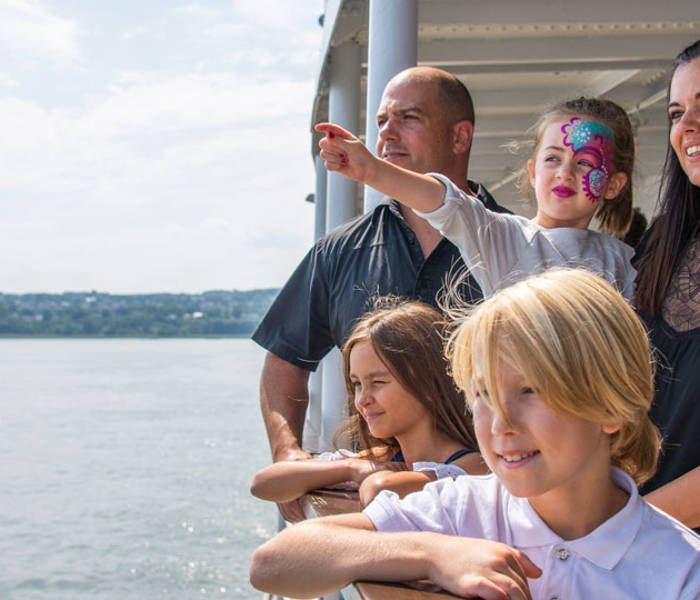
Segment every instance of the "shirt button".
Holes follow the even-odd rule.
[[[569,551],[563,548],[561,548],[556,551],[556,556],[559,560],[564,561],[568,559],[570,555]],[[554,600],[556,599],[551,599]]]

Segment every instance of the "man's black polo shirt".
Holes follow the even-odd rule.
[[[436,307],[436,296],[447,278],[466,270],[457,248],[444,237],[426,260],[423,255],[419,242],[401,215],[396,201],[391,200],[331,231],[313,246],[282,289],[251,338],[269,351],[288,362],[310,371],[315,370],[320,360],[335,346],[342,347],[356,321],[370,309],[374,298],[390,294],[420,300]],[[481,185],[469,182],[487,208],[499,212],[506,212]],[[470,274],[463,287],[465,300],[473,302],[482,298],[481,290]]]

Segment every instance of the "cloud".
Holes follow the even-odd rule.
[[[213,39],[223,48],[232,48],[230,55],[230,64],[251,79],[274,76],[284,73],[292,77],[294,71],[309,74],[309,65],[315,65],[321,31],[318,22],[318,15],[323,11],[323,3],[302,3],[277,0],[266,0],[262,2],[254,0],[243,0],[227,5],[225,10],[207,5],[191,4],[171,8],[174,18],[188,20],[190,28],[199,43],[211,43]]]
[[[221,10],[214,7],[195,3],[191,3],[172,7],[172,11],[176,14],[180,14],[187,18],[195,18],[208,20],[225,18],[227,11]]]
[[[14,258],[0,265],[0,292],[87,289],[129,293],[281,286],[312,242],[313,206],[303,200],[315,188],[309,136],[315,57],[321,29],[300,10],[279,9],[290,18],[274,18],[274,28],[244,21],[228,4],[180,7],[181,20],[170,18],[175,10],[153,11],[152,18],[123,18],[117,28],[102,19],[103,12],[78,15],[77,23],[89,22],[103,33],[82,38],[86,57],[79,73],[56,78],[56,86],[35,84],[43,78],[25,79],[21,69],[8,71],[5,88],[0,87],[0,170],[0,254]],[[140,45],[147,30],[182,41],[176,47],[156,45],[146,64]],[[11,5],[19,12],[46,14],[35,3],[0,0],[0,17]],[[222,29],[212,38],[205,33],[241,23],[240,36],[233,38]],[[305,32],[290,33],[299,20],[310,21]],[[24,51],[23,57],[35,56],[35,49]],[[248,16],[258,10],[246,6]]]
[[[299,10],[297,3],[286,0],[267,0],[263,2],[251,0],[234,0],[233,9],[236,19],[248,23],[256,24],[265,23],[267,27],[278,30],[295,31],[303,30],[299,25],[308,18],[308,12]],[[317,5],[319,9],[318,14],[322,13],[320,1]]]
[[[0,45],[10,49],[55,62],[71,61],[77,58],[78,52],[76,39],[78,28],[73,21],[55,16],[40,7],[38,3],[27,0],[0,0]]]
[[[0,100],[0,127],[8,134],[0,144],[1,207],[11,204],[14,193],[34,196],[34,201],[24,206],[13,203],[17,223],[29,220],[37,213],[45,215],[35,228],[0,226],[0,252],[23,246],[24,274],[43,280],[53,290],[90,288],[116,291],[191,290],[280,286],[310,244],[314,209],[303,201],[314,186],[307,118],[312,96],[312,83],[275,80],[256,84],[227,73],[164,77],[157,74],[131,73],[119,77],[106,95],[89,107],[49,110],[30,102],[13,99]],[[23,271],[15,270],[2,276],[4,292],[10,290]],[[37,250],[47,245],[62,248],[58,253]]]
[[[0,126],[4,133],[4,142],[0,143],[0,175],[5,186],[38,190],[83,190],[92,186],[96,177],[115,184],[144,183],[144,179],[154,179],[149,174],[177,182],[190,168],[203,168],[215,173],[226,159],[247,160],[254,145],[255,152],[268,153],[273,145],[271,158],[278,163],[285,158],[274,159],[278,153],[287,153],[284,145],[290,134],[288,128],[303,122],[312,98],[312,83],[285,81],[251,82],[227,73],[162,77],[157,74],[133,73],[121,77],[108,94],[92,106],[79,109],[46,109],[32,102],[10,98],[0,99]],[[42,177],[37,177],[36,164],[42,165]]]
[[[19,86],[19,82],[15,78],[4,72],[0,72],[0,85],[9,89],[17,88]]]

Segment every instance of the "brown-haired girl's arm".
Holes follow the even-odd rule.
[[[417,491],[422,490],[425,484],[438,479],[433,471],[423,471],[419,472],[409,471],[391,472],[393,471],[378,471],[366,477],[360,485],[359,494],[360,503],[363,507],[370,503],[382,490],[389,490],[395,492],[398,496],[402,498],[408,494]]]
[[[690,528],[700,528],[700,503],[698,499],[700,495],[700,466],[661,487],[645,495],[644,500],[662,510]]]
[[[349,178],[368,185],[408,207],[424,212],[430,212],[440,207],[443,203],[446,190],[445,186],[435,178],[404,169],[379,158],[372,154],[358,138],[339,126],[328,123],[320,123],[315,126],[315,130],[327,134],[319,143],[321,150],[320,155],[329,171],[336,171]]]
[[[359,484],[370,474],[382,468],[387,468],[384,464],[361,458],[349,458],[329,461],[314,459],[276,462],[262,469],[255,475],[250,489],[252,494],[262,499],[278,502],[284,502],[295,499],[312,490],[348,481],[354,481]]]
[[[430,470],[418,471],[404,471],[396,472],[383,470],[374,473],[366,477],[360,487],[359,494],[361,506],[366,506],[380,492],[385,489],[395,492],[401,498],[410,493],[423,489],[426,483],[437,480],[435,472]],[[471,452],[456,460],[452,464],[461,468],[469,475],[481,475],[488,474],[490,470],[478,452]]]

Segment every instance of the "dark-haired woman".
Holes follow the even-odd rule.
[[[691,527],[700,529],[700,39],[680,53],[674,62],[669,91],[668,111],[670,127],[669,144],[660,195],[659,213],[637,252],[636,267],[638,271],[635,305],[647,326],[657,355],[656,395],[650,416],[661,431],[664,441],[657,474],[644,487],[647,500]]]

